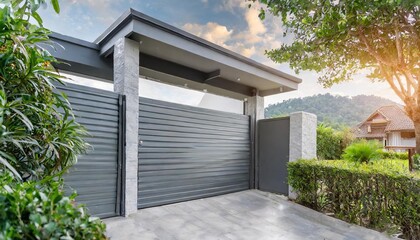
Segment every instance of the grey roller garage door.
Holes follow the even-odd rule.
[[[139,152],[138,207],[142,208],[172,203],[244,190],[249,188],[250,144],[249,139],[249,116],[222,112],[147,99],[140,97],[139,130],[139,137],[141,145]]]
[[[122,97],[115,93],[81,86],[69,85],[67,87],[58,87],[68,95],[69,101],[72,105],[77,121],[86,127],[90,135],[86,140],[93,148],[86,155],[80,156],[76,165],[71,168],[69,173],[65,177],[65,184],[70,188],[76,190],[79,196],[76,199],[78,203],[86,204],[89,213],[99,217],[107,217],[119,215],[120,209],[120,181],[119,160],[122,154],[121,147],[119,143],[120,115],[120,106],[122,103]]]

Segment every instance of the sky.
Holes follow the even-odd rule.
[[[358,75],[351,81],[336,85],[331,88],[325,89],[317,82],[317,74],[313,72],[302,72],[298,75],[285,64],[278,64],[274,63],[264,55],[265,50],[276,48],[283,43],[288,43],[292,41],[291,37],[283,38],[283,29],[280,19],[269,15],[262,22],[258,17],[259,3],[248,9],[248,3],[244,0],[137,0],[60,0],[61,10],[59,15],[55,14],[51,6],[41,10],[41,15],[44,20],[44,26],[56,32],[88,41],[93,41],[120,16],[130,8],[132,8],[145,14],[191,33],[264,64],[284,72],[297,76],[304,81],[296,91],[265,97],[265,106],[292,98],[308,96],[316,94],[330,93],[335,95],[352,96],[361,94],[381,96],[402,103],[386,83],[373,83],[366,79],[362,73]],[[185,95],[182,91],[156,86],[152,84],[147,87],[157,94],[161,91],[170,92],[175,99]],[[194,97],[186,97],[186,101],[199,102],[204,93],[190,95]]]

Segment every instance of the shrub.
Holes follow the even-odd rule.
[[[17,176],[26,179],[42,178],[59,172],[75,163],[77,159],[77,155],[85,151],[86,145],[82,138],[86,133],[84,128],[75,122],[70,105],[65,96],[54,92],[54,84],[61,84],[61,77],[56,71],[53,66],[56,62],[55,58],[41,46],[48,44],[48,35],[50,31],[42,27],[42,20],[36,11],[46,0],[7,0],[0,4],[0,136],[0,170],[4,166]],[[59,11],[58,0],[51,0],[56,11]]]
[[[353,143],[347,147],[344,151],[342,158],[346,160],[361,163],[367,163],[371,161],[379,159],[381,156],[379,152],[381,148],[380,142],[376,141],[372,141],[360,140],[360,141]]]
[[[380,157],[383,159],[397,159],[408,160],[408,153],[407,151],[401,152],[391,151],[386,151],[382,149],[381,148],[378,152],[380,153]]]
[[[329,160],[338,159],[342,156],[343,150],[354,140],[353,135],[349,129],[345,128],[340,131],[332,128],[321,123],[317,128],[317,153],[318,159],[322,159]]]
[[[420,171],[420,154],[414,154],[413,157],[413,169],[418,170]]]
[[[3,174],[0,178],[0,209],[0,239],[106,239],[105,234],[105,224],[98,219],[89,217],[86,213],[84,206],[74,206],[75,193],[69,197],[64,197],[60,182],[47,178],[39,182],[34,182],[30,181],[22,183],[14,181],[10,174]]]
[[[390,229],[397,226],[407,239],[420,239],[420,174],[408,172],[407,161],[393,160],[378,161],[371,164],[359,164],[343,160],[333,161],[300,160],[288,164],[288,179],[289,183],[297,194],[297,202],[316,210],[328,213],[333,213],[335,217],[352,223],[382,231]]]

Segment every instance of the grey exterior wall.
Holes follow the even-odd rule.
[[[249,137],[249,117],[242,115],[217,111],[148,99],[140,98],[139,127],[139,136],[141,143],[139,150],[138,183],[138,207],[142,208],[201,198],[248,189],[249,185],[250,146]]]

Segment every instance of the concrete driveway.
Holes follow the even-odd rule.
[[[285,200],[279,196],[255,190],[241,192],[203,199],[141,210],[127,218],[116,218],[106,219],[107,233],[112,240],[129,239],[208,239],[225,239],[229,240],[238,239],[280,239],[284,240],[305,239],[332,239],[337,240],[344,239],[348,240],[365,239],[390,239],[383,234],[338,220]]]

